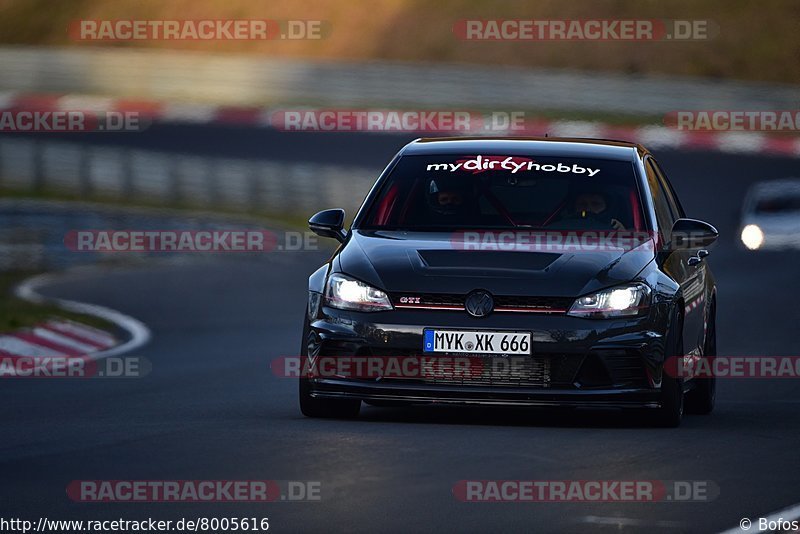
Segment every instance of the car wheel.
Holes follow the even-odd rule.
[[[361,401],[348,399],[327,399],[315,398],[311,396],[311,383],[307,377],[301,376],[299,380],[299,403],[302,414],[308,417],[317,418],[354,418],[358,416],[360,409]],[[307,357],[318,354],[319,346],[314,335],[310,330],[308,320],[304,320],[303,341],[301,347],[301,369],[305,369]]]
[[[344,399],[325,399],[315,398],[310,395],[310,384],[309,380],[305,378],[300,378],[299,395],[301,412],[307,417],[318,418],[334,418],[347,419],[357,417],[360,411],[361,402],[358,400]]]
[[[688,413],[704,415],[709,414],[713,411],[715,405],[716,389],[716,377],[712,376],[707,378],[695,379],[696,385],[686,396],[686,409]],[[704,353],[705,357],[714,357],[717,355],[716,334],[715,303],[713,301],[709,315],[704,344]]]
[[[683,382],[680,377],[673,377],[663,370],[662,375],[660,407],[658,409],[657,422],[659,426],[672,428],[680,425],[684,411],[684,401]],[[667,333],[665,347],[665,361],[672,357],[683,357],[683,321],[680,312],[676,310],[672,319]]]

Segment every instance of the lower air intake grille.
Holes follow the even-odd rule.
[[[476,356],[457,358],[424,356],[420,358],[420,377],[393,379],[433,385],[464,386],[488,386],[534,388],[549,388],[551,383],[551,367],[549,358],[523,357],[480,357]]]

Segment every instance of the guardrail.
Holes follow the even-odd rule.
[[[111,147],[70,142],[8,137],[0,139],[0,187],[17,191],[56,191],[74,194],[85,200],[96,199],[138,200],[157,205],[186,205],[204,208],[225,208],[253,212],[303,216],[331,206],[342,207],[350,211],[357,208],[377,176],[377,171],[362,168],[331,165],[277,162],[269,160],[220,158],[120,147]]]
[[[483,109],[540,111],[544,110],[600,112],[658,115],[685,108],[689,102],[694,109],[794,109],[797,105],[797,86],[673,77],[649,77],[539,69],[450,64],[387,62],[328,62],[155,50],[107,48],[56,48],[8,46],[0,48],[0,91],[75,93],[167,100],[206,102],[231,105],[282,105],[294,103],[329,106],[384,106],[449,109],[474,107]]]
[[[0,188],[18,193],[65,193],[83,200],[116,200],[163,207],[185,206],[202,209],[289,217],[300,220],[324,208],[343,207],[351,214],[357,209],[379,172],[363,168],[328,165],[280,162],[268,160],[207,157],[194,155],[21,137],[0,137]],[[63,240],[68,231],[94,224],[97,228],[125,227],[144,228],[153,224],[144,213],[139,215],[94,207],[84,214],[81,208],[54,205],[42,210],[39,201],[0,200],[0,271],[58,269],[77,264],[98,261],[97,255],[76,255],[65,248]],[[124,258],[129,262],[142,260],[132,253]],[[178,219],[174,223],[179,227],[189,219]],[[166,216],[162,213],[156,220],[164,220]]]

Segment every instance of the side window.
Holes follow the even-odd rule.
[[[671,205],[671,210],[675,219],[685,217],[685,213],[675,192],[666,176],[656,161],[652,158],[648,161],[652,162],[655,171],[658,176],[661,183],[662,187],[666,193],[667,201]]]
[[[659,231],[664,243],[669,242],[671,229],[674,223],[675,219],[672,213],[666,193],[650,158],[647,159],[646,166],[646,172],[648,184],[653,200]]]

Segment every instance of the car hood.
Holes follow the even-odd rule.
[[[654,258],[652,241],[635,248],[591,251],[468,250],[452,241],[453,233],[353,230],[346,244],[337,256],[335,269],[389,292],[449,293],[464,294],[478,288],[484,289],[496,295],[574,297],[630,281]]]

